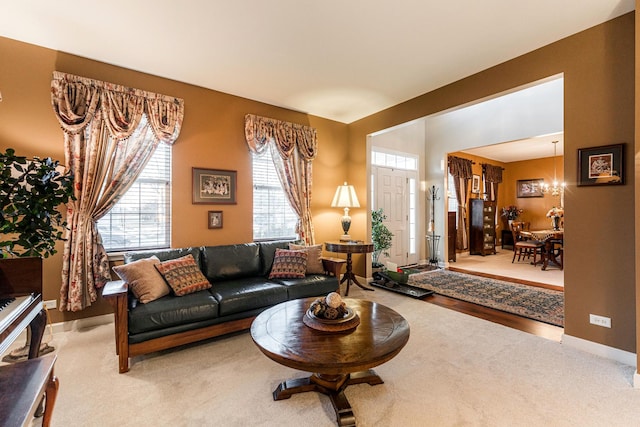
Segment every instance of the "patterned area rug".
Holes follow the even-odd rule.
[[[563,292],[502,281],[445,270],[436,270],[409,275],[408,284],[422,288],[432,290],[439,294],[526,317],[554,325],[564,327],[564,297]]]

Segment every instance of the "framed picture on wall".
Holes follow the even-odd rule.
[[[471,193],[476,194],[480,193],[480,176],[475,174],[472,176],[472,180]]]
[[[624,144],[615,144],[606,146],[578,149],[578,177],[577,186],[614,185],[624,184],[624,175],[623,171],[624,163]]]
[[[193,182],[193,204],[236,204],[236,180],[237,172],[228,170],[220,170],[196,168],[192,168]]]
[[[536,179],[518,180],[516,186],[517,194],[517,198],[526,198],[543,197],[543,178]]]
[[[222,228],[223,222],[223,215],[222,211],[208,211],[208,228],[211,229],[215,229]]]

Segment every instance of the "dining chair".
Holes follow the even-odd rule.
[[[512,261],[514,263],[517,255],[519,261],[522,259],[529,259],[533,254],[533,265],[538,265],[538,256],[539,254],[542,262],[542,253],[544,246],[544,242],[533,239],[526,235],[526,232],[529,224],[522,222],[517,222],[515,221],[511,223],[511,228],[513,236],[514,244],[513,246],[514,250]]]

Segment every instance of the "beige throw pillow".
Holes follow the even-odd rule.
[[[318,245],[306,246],[289,243],[289,250],[305,250],[307,253],[307,263],[306,274],[324,274],[324,269],[321,257],[322,257],[322,245]]]
[[[142,303],[148,303],[169,294],[170,290],[167,284],[155,267],[161,261],[155,256],[138,260],[130,263],[113,267],[114,272],[123,280],[128,284],[136,298]]]

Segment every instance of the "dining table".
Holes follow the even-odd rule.
[[[563,245],[563,239],[564,229],[543,229],[541,230],[532,230],[524,232],[521,232],[521,235],[528,236],[533,239],[544,242],[544,245],[542,253],[542,270],[546,270],[550,263],[553,263],[561,269],[563,269],[563,257],[559,257],[555,249],[558,244]]]

